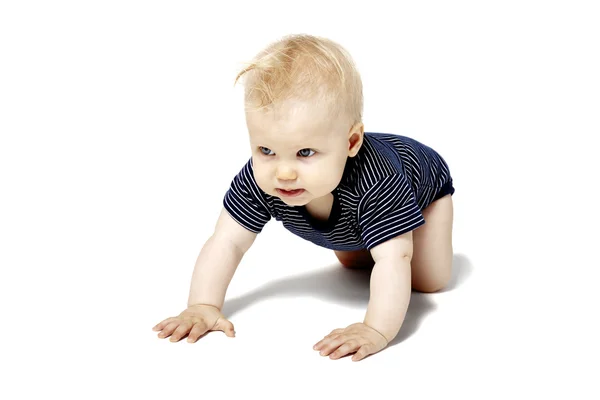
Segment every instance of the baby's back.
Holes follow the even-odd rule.
[[[377,153],[396,170],[404,175],[412,187],[418,202],[422,208],[426,207],[433,199],[430,193],[441,189],[450,184],[452,180],[448,164],[440,154],[430,147],[410,137],[389,133],[365,132],[365,153]],[[364,159],[371,158],[371,155],[365,155]],[[365,160],[359,164],[366,164]]]

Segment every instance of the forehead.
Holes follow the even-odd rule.
[[[297,101],[288,101],[282,105],[268,110],[250,111],[246,112],[246,119],[251,141],[266,141],[274,143],[279,143],[284,146],[311,142],[324,142],[334,134],[335,129],[339,130],[339,126],[331,117],[325,107],[318,107],[307,102]]]

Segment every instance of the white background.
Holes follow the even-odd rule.
[[[536,398],[554,393],[561,398],[598,399],[599,328],[598,137],[600,130],[600,14],[594,1],[452,1],[397,2],[255,1],[240,2],[74,1],[5,1],[0,4],[0,357],[2,398],[132,399],[207,398],[458,398]],[[193,265],[204,241],[211,235],[228,185],[250,155],[242,105],[242,85],[232,86],[239,68],[270,42],[288,33],[308,33],[331,38],[350,50],[365,83],[365,130],[408,135],[438,150],[449,163],[455,184],[454,275],[450,289],[432,295],[413,294],[408,316],[397,339],[388,348],[360,362],[322,358],[311,347],[331,330],[362,321],[368,300],[368,275],[343,270],[332,252],[295,237],[274,220],[270,222],[241,263],[227,293],[224,311],[235,325],[236,339],[215,331],[193,344],[158,339],[151,326],[185,309]]]

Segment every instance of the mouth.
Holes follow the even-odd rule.
[[[277,188],[277,192],[283,196],[288,197],[293,197],[297,196],[301,194],[305,191],[304,189],[286,190],[281,189]]]

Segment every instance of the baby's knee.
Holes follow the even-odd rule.
[[[412,284],[412,288],[420,292],[427,293],[432,293],[437,292],[447,287],[451,279],[451,266],[442,270],[438,270],[436,274],[432,274],[427,276],[417,276],[413,275]]]
[[[374,262],[368,250],[360,250],[358,251],[334,251],[337,258],[342,265],[347,268],[369,268],[373,266]]]

